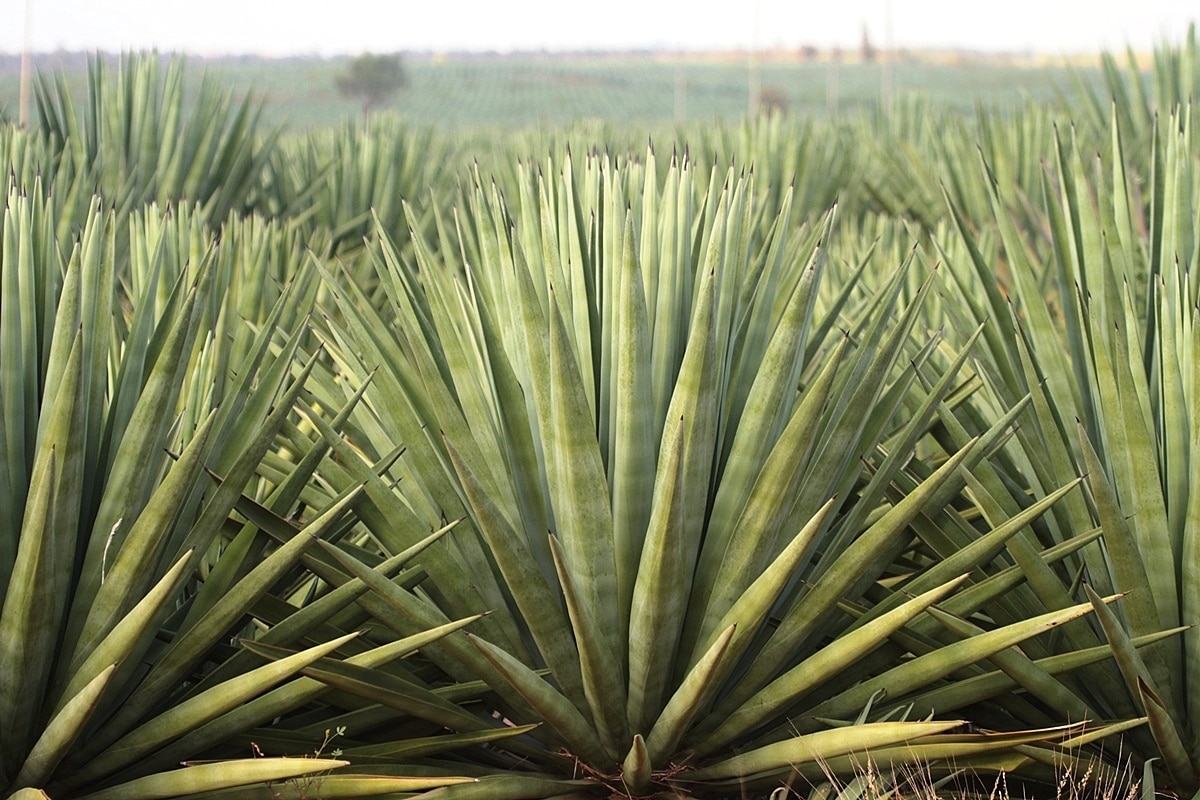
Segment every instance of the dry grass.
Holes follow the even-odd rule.
[[[1034,783],[1002,773],[986,776],[960,771],[938,777],[928,765],[907,765],[884,769],[869,760],[856,778],[847,781],[827,772],[824,781],[812,787],[782,786],[767,796],[767,800],[939,800],[1154,800],[1157,796],[1170,797],[1174,795],[1155,792],[1152,780],[1147,786],[1128,759],[1122,759],[1120,767],[1094,762],[1081,769],[1078,764],[1065,765],[1055,785]]]

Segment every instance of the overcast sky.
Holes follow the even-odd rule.
[[[885,43],[888,0],[600,0],[592,3],[568,0],[139,0],[0,0],[0,51],[14,53],[22,49],[26,7],[30,8],[30,39],[34,51],[103,49],[113,51],[135,49],[179,50],[202,55],[253,53],[269,55],[408,51],[662,48],[675,49],[729,49],[749,47],[857,46],[864,23],[877,44]],[[1190,19],[1200,16],[1197,0],[1015,0],[890,0],[893,40],[898,47],[958,47],[997,51],[1033,51],[1061,54],[1124,48],[1127,43],[1142,51],[1161,41],[1182,42]]]

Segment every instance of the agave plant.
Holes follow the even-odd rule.
[[[283,138],[270,154],[261,203],[264,212],[275,218],[294,218],[302,221],[308,229],[326,231],[331,238],[330,249],[345,258],[347,251],[356,251],[377,225],[399,243],[406,241],[408,229],[402,206],[407,198],[421,198],[424,216],[432,216],[432,204],[440,198],[431,196],[438,172],[454,164],[457,155],[448,137],[435,135],[433,130],[410,127],[395,116],[382,115],[348,123],[336,130],[316,132],[303,138]]]
[[[252,97],[236,98],[209,76],[204,79],[193,97],[185,97],[184,62],[180,58],[163,59],[153,53],[122,55],[114,73],[98,55],[89,61],[86,96],[78,108],[66,74],[41,75],[35,87],[38,124],[54,151],[44,165],[85,177],[91,191],[103,194],[110,205],[128,212],[150,202],[185,201],[205,208],[217,225],[232,211],[246,211],[260,201],[261,172],[280,132],[258,133],[261,102]]]
[[[294,464],[276,459],[270,484],[259,478],[312,367],[296,361],[306,333],[301,323],[317,285],[299,269],[304,253],[295,237],[252,221],[225,225],[221,242],[186,205],[166,215],[151,209],[131,216],[124,231],[116,230],[116,214],[96,202],[73,249],[63,262],[50,200],[14,187],[7,195],[0,253],[0,418],[0,654],[0,795],[107,798],[169,797],[321,774],[347,763],[334,758],[251,758],[177,768],[241,730],[219,719],[284,683],[271,699],[275,717],[311,701],[314,692],[287,680],[324,657],[360,653],[379,666],[441,633],[371,646],[357,644],[358,632],[323,639],[312,610],[296,619],[283,596],[314,577],[302,561],[316,539],[344,536],[344,517],[358,492],[337,497],[312,491],[313,474],[326,447],[293,436]],[[266,663],[228,645],[239,634],[299,647],[300,653]],[[234,514],[258,492],[274,515],[270,534]],[[329,617],[353,598],[353,585],[322,606]],[[273,639],[256,635],[253,619],[280,620]],[[395,781],[396,792],[441,784]],[[280,271],[293,277],[286,289],[273,280]],[[383,568],[401,567],[408,553]],[[336,585],[339,575],[317,569]],[[155,759],[172,746],[176,756]],[[304,523],[283,519],[301,513]]]
[[[1176,636],[1195,615],[1196,442],[1176,432],[1195,430],[1196,234],[1189,210],[1198,187],[1190,109],[1155,120],[1139,82],[1107,125],[1056,126],[1051,109],[962,119],[914,102],[871,120],[823,125],[776,118],[689,134],[698,144],[669,158],[601,156],[582,136],[631,140],[631,133],[596,126],[494,142],[458,188],[428,188],[431,166],[468,146],[388,121],[286,143],[256,133],[257,108],[205,85],[187,114],[181,65],[140,56],[90,70],[88,99],[78,115],[64,78],[40,85],[38,128],[0,130],[8,174],[0,272],[0,795],[25,798],[256,797],[729,797],[919,763],[934,782],[966,769],[1052,778],[1124,740],[1181,791],[1196,785],[1195,635]],[[1194,45],[1159,62],[1160,97],[1187,97],[1194,61]],[[511,143],[553,154],[541,163],[516,158]],[[1097,171],[1080,154],[1100,150]]]
[[[1028,527],[1063,498],[1079,494],[1074,476],[1009,515],[994,507],[973,476],[1005,444],[1023,400],[982,434],[942,447],[933,432],[963,430],[955,415],[979,385],[966,366],[973,342],[953,351],[916,330],[933,278],[906,304],[899,303],[913,259],[874,293],[856,279],[835,287],[822,284],[833,213],[794,228],[787,198],[778,214],[760,204],[751,176],[733,172],[697,182],[687,158],[675,157],[660,182],[653,150],[639,163],[594,157],[522,171],[512,210],[497,186],[478,178],[434,247],[418,236],[412,263],[382,239],[376,266],[390,306],[381,310],[352,282],[326,274],[335,309],[322,327],[342,381],[323,381],[319,402],[339,405],[365,385],[365,402],[349,415],[342,465],[366,487],[358,513],[387,554],[412,545],[405,535],[436,520],[464,518],[454,536],[421,554],[428,581],[413,591],[381,577],[344,548],[325,548],[391,608],[381,620],[406,634],[476,612],[491,612],[467,633],[450,635],[425,650],[449,692],[461,680],[483,681],[492,691],[473,715],[543,725],[525,736],[493,744],[486,761],[380,757],[374,769],[391,774],[483,775],[479,785],[440,788],[429,797],[726,795],[854,769],[867,755],[882,763],[920,760],[985,768],[1046,767],[1068,753],[1142,721],[1115,722],[1077,704],[1090,729],[1029,730],[1054,716],[1010,693],[1036,686],[1038,702],[1054,707],[1071,672],[1111,656],[1094,633],[1079,649],[1054,647],[1038,634],[1083,623],[1091,602],[1046,603],[1024,581],[1058,580],[1052,565],[1096,539],[1090,529],[1046,551]],[[1008,734],[959,733],[960,721],[930,715],[986,707]],[[406,451],[382,478],[371,466],[399,443]],[[428,721],[456,727],[445,708]]]
[[[1119,655],[1120,675],[1079,688],[1100,704],[1149,715],[1151,740],[1135,738],[1145,756],[1160,758],[1171,784],[1189,792],[1198,785],[1195,682],[1200,663],[1195,633],[1156,645],[1137,657],[1128,647],[1129,637],[1195,622],[1197,610],[1194,565],[1197,504],[1195,334],[1197,241],[1191,199],[1199,188],[1190,108],[1161,120],[1152,132],[1150,158],[1127,158],[1123,132],[1130,127],[1119,107],[1113,107],[1109,153],[1096,159],[1098,170],[1085,165],[1080,146],[1064,131],[1046,173],[1040,223],[1027,227],[1010,209],[1028,205],[983,168],[978,189],[990,198],[998,242],[981,247],[965,214],[954,208],[957,230],[947,246],[947,258],[960,276],[960,327],[967,331],[984,315],[998,320],[1000,329],[980,355],[991,392],[1000,405],[1031,392],[1031,412],[1016,436],[1020,446],[1002,478],[1011,489],[1005,502],[1023,502],[1023,492],[1056,485],[1070,475],[1087,475],[1088,494],[1067,499],[1047,519],[1048,542],[1082,526],[1101,525],[1104,541],[1081,552],[1087,581],[1099,589],[1131,593],[1116,614],[1100,613],[1104,633]],[[1003,264],[1008,297],[993,282],[996,264]]]
[[[1122,134],[1129,143],[1127,155],[1135,159],[1138,166],[1149,167],[1148,162],[1142,160],[1151,150],[1156,134],[1157,118],[1169,116],[1177,109],[1192,104],[1200,87],[1200,56],[1198,52],[1195,25],[1191,24],[1183,43],[1164,42],[1155,47],[1148,71],[1131,48],[1127,48],[1123,66],[1112,53],[1101,53],[1103,81],[1098,91],[1076,74],[1077,97],[1070,107],[1078,122],[1094,131],[1098,138],[1104,137],[1110,126],[1111,113],[1115,111]]]

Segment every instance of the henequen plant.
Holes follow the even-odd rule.
[[[299,363],[295,354],[306,338],[302,322],[316,286],[299,267],[304,254],[297,239],[261,221],[228,222],[219,241],[185,205],[166,215],[151,208],[122,221],[96,202],[66,260],[57,245],[53,203],[36,186],[8,190],[0,239],[0,720],[0,795],[48,789],[53,797],[126,798],[169,797],[324,773],[345,760],[252,758],[178,768],[242,730],[226,714],[254,709],[246,728],[310,703],[325,687],[288,680],[304,668],[336,652],[380,665],[451,629],[363,647],[355,633],[324,639],[313,611],[294,617],[285,597],[321,574],[334,586],[350,579],[303,560],[316,538],[344,536],[343,519],[357,491],[334,497],[313,491],[312,480],[326,446],[291,436],[296,462],[265,465],[266,454],[284,430],[314,359]],[[255,634],[254,619],[278,622],[266,643],[298,645],[303,652],[270,663],[229,649],[230,637]],[[261,493],[270,532],[235,515],[234,507],[254,511],[246,492]],[[352,585],[322,605],[328,617],[353,600]],[[445,781],[392,781],[392,791],[425,788]],[[312,518],[302,525],[282,519],[293,511]],[[275,280],[281,271],[293,280],[286,288]],[[410,553],[383,568],[394,571]]]
[[[1097,182],[1063,136],[1046,183],[1045,213],[1024,194],[1038,183],[1037,154],[1054,139],[1048,112],[948,126],[889,163],[873,186],[888,217],[865,210],[862,191],[841,192],[849,225],[810,215],[859,172],[871,125],[794,127],[779,117],[698,148],[723,155],[744,148],[770,165],[698,172],[691,159],[571,157],[563,138],[530,138],[556,154],[539,166],[497,146],[494,182],[476,173],[432,203],[401,196],[428,173],[408,145],[422,141],[390,121],[285,148],[253,135],[252,117],[201,91],[204,120],[186,120],[177,66],[162,81],[156,61],[121,69],[76,117],[64,93],[43,92],[43,130],[4,130],[0,145],[11,164],[0,274],[0,568],[6,580],[0,617],[0,794],[72,796],[363,796],[434,789],[439,797],[730,795],[919,760],[937,777],[965,767],[1046,776],[1122,730],[1137,753],[1164,756],[1176,786],[1188,785],[1188,716],[1177,707],[1173,626],[1191,613],[1186,562],[1153,561],[1188,533],[1195,459],[1169,433],[1191,425],[1195,379],[1167,367],[1191,362],[1195,281],[1167,262],[1193,263],[1196,238],[1184,211],[1197,190],[1187,114],[1162,125],[1146,196],[1129,169]],[[930,130],[917,105],[884,121],[900,144]],[[960,167],[978,134],[1000,191]],[[937,236],[952,269],[930,270],[919,248]],[[942,215],[936,182],[951,165],[953,217]],[[360,243],[370,205],[384,233],[413,232]],[[1133,588],[1113,615],[1084,581],[1103,594]],[[1020,307],[1013,325],[993,267]],[[1005,733],[956,732],[959,718]],[[1050,272],[1019,263],[1054,252]],[[1070,428],[1074,411],[1094,454]],[[282,219],[237,216],[261,208]]]
[[[263,104],[251,96],[237,98],[209,75],[189,98],[184,85],[184,62],[179,57],[164,62],[156,53],[122,55],[113,71],[99,55],[89,61],[86,97],[77,105],[65,74],[41,76],[36,87],[38,129],[48,138],[53,154],[45,168],[78,174],[89,186],[89,191],[103,195],[109,206],[128,213],[152,201],[164,205],[181,200],[201,208],[215,226],[232,212],[243,212],[259,202],[263,167],[273,150],[279,131],[260,133],[257,125]]]
[[[854,769],[867,755],[877,762],[933,761],[936,769],[1037,767],[1140,720],[1110,725],[1080,706],[1089,730],[1028,731],[1047,715],[1005,693],[1030,680],[1049,698],[1065,672],[1108,658],[1107,647],[1054,649],[1035,637],[1063,625],[1085,625],[1089,602],[1047,608],[1024,581],[1095,539],[1089,530],[1043,553],[1027,527],[1079,484],[1071,478],[1010,516],[996,517],[986,500],[966,505],[963,487],[1006,439],[1022,401],[980,436],[945,449],[930,434],[951,423],[978,384],[965,365],[974,343],[952,351],[917,330],[932,278],[907,305],[898,302],[911,262],[874,293],[857,279],[835,287],[822,284],[832,214],[794,229],[787,197],[780,211],[758,205],[752,177],[718,171],[701,191],[687,158],[674,158],[660,182],[652,151],[641,164],[596,156],[521,170],[511,206],[496,186],[477,177],[434,248],[418,236],[411,264],[383,240],[376,265],[388,308],[330,274],[326,285],[337,303],[322,328],[345,385],[326,382],[320,402],[334,405],[367,381],[365,403],[350,414],[346,430],[361,454],[344,449],[351,476],[365,482],[363,520],[389,549],[407,545],[397,531],[420,530],[428,520],[465,517],[454,536],[421,556],[430,579],[414,592],[382,579],[346,552],[329,550],[394,609],[387,622],[402,633],[486,609],[491,616],[425,651],[447,681],[482,679],[494,692],[480,713],[543,727],[452,763],[396,755],[376,767],[394,774],[485,775],[479,786],[439,788],[431,797],[723,796]],[[964,708],[988,710],[1011,734],[958,733],[961,722],[927,717]],[[368,465],[402,441],[407,449],[386,480]]]
[[[1008,486],[1004,503],[1022,502],[1022,492],[1056,484],[1069,475],[1087,475],[1088,496],[1075,496],[1056,507],[1044,532],[1048,542],[1082,526],[1099,525],[1104,529],[1103,546],[1083,551],[1087,580],[1095,586],[1130,593],[1116,615],[1100,614],[1105,634],[1117,653],[1121,677],[1076,687],[1079,694],[1102,706],[1150,716],[1151,726],[1131,743],[1143,756],[1159,758],[1172,786],[1192,792],[1200,782],[1196,725],[1200,711],[1194,688],[1200,671],[1200,640],[1193,631],[1137,654],[1128,646],[1129,636],[1195,623],[1198,609],[1196,564],[1200,466],[1197,440],[1200,378],[1197,374],[1197,234],[1193,200],[1200,188],[1191,108],[1181,109],[1153,124],[1149,154],[1126,155],[1123,132],[1132,125],[1114,105],[1109,153],[1095,158],[1090,169],[1074,136],[1062,131],[1045,177],[1037,224],[1026,226],[1012,208],[1031,207],[983,168],[971,182],[990,200],[1002,250],[980,246],[960,208],[953,208],[958,229],[946,247],[960,280],[961,329],[968,332],[979,318],[990,315],[1000,327],[979,356],[991,393],[1001,405],[1028,392],[1033,395],[1032,413],[1018,431],[1016,457],[994,478]],[[992,284],[994,265],[1003,263],[1008,297]]]

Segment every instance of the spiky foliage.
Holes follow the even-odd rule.
[[[808,125],[776,117],[735,128],[679,132],[696,144],[672,157],[601,155],[598,125],[498,142],[458,184],[424,192],[431,161],[461,151],[389,119],[285,144],[254,133],[254,107],[202,88],[197,118],[185,111],[179,67],[151,58],[93,70],[88,103],[77,116],[63,84],[42,86],[42,126],[0,135],[10,170],[0,262],[0,654],[0,791],[58,796],[362,796],[429,791],[431,797],[732,795],[920,760],[936,779],[962,767],[1050,778],[1125,733],[1126,747],[1181,790],[1193,785],[1192,640],[1171,638],[1194,615],[1189,555],[1195,499],[1194,385],[1195,233],[1188,214],[1196,186],[1190,110],[1139,121],[1118,101],[1113,122],[1071,128],[1055,108],[960,119],[915,102],[866,120]],[[959,719],[1003,733],[958,732]]]
[[[127,212],[149,202],[185,201],[204,208],[210,219],[219,224],[231,211],[244,210],[254,202],[262,168],[277,132],[260,136],[256,127],[262,104],[250,97],[238,99],[206,78],[194,98],[185,98],[183,61],[175,57],[163,63],[157,56],[145,54],[121,57],[113,75],[103,59],[96,57],[89,62],[86,99],[78,106],[64,75],[40,77],[36,94],[39,126],[54,146],[53,168],[78,174],[105,197],[109,205]]]
[[[407,244],[409,223],[402,208],[407,201],[418,204],[422,218],[430,218],[437,202],[452,197],[452,192],[437,191],[438,178],[456,166],[458,154],[448,138],[435,136],[432,130],[414,128],[394,116],[382,115],[347,123],[338,129],[282,140],[267,163],[262,213],[298,220],[306,230],[326,232],[330,239],[330,252],[344,259],[354,254],[377,229],[385,232],[403,247]]]
[[[312,703],[325,686],[297,673],[333,655],[381,666],[455,627],[411,638],[361,642],[355,629],[331,635],[319,626],[355,597],[349,577],[305,555],[316,539],[345,537],[345,516],[357,492],[323,493],[314,477],[327,446],[295,431],[294,405],[316,360],[303,323],[318,288],[296,233],[256,219],[226,221],[219,232],[187,204],[164,213],[152,207],[123,216],[94,199],[71,248],[64,249],[55,204],[37,183],[7,188],[0,240],[0,712],[0,794],[45,788],[55,797],[165,797],[321,774],[347,762],[328,759],[248,759],[178,769],[179,761],[209,755],[240,732]],[[301,615],[288,599],[319,579],[342,591]],[[240,636],[301,651],[266,661],[230,646]],[[392,781],[392,791],[426,788],[446,781]],[[274,624],[270,636],[258,634],[259,620]],[[385,570],[397,570],[412,552],[392,560]],[[249,756],[245,745],[223,755]]]
[[[1062,709],[1064,672],[1103,660],[1108,652],[1051,565],[1095,539],[1087,532],[1044,552],[1028,526],[1079,485],[1072,477],[1011,514],[963,494],[1006,440],[1023,400],[978,437],[962,437],[957,409],[979,385],[965,364],[974,344],[952,351],[916,328],[934,277],[902,303],[912,259],[873,292],[857,278],[837,287],[822,284],[833,214],[793,227],[787,196],[779,212],[761,204],[751,178],[731,170],[698,182],[689,163],[674,157],[661,182],[652,151],[640,162],[571,159],[522,172],[511,206],[495,185],[478,178],[436,248],[418,240],[413,263],[385,243],[376,266],[390,306],[383,314],[364,295],[328,276],[339,314],[328,319],[327,344],[351,386],[368,382],[365,405],[350,415],[351,438],[371,460],[403,441],[394,490],[359,467],[367,484],[364,520],[384,545],[399,548],[395,522],[465,517],[454,539],[425,559],[429,592],[404,592],[342,554],[338,558],[391,604],[400,633],[482,609],[493,612],[466,636],[447,637],[427,654],[449,676],[482,680],[494,691],[495,715],[544,725],[500,764],[508,771],[534,771],[551,779],[504,775],[485,779],[492,791],[529,797],[584,793],[722,795],[848,768],[863,749],[884,760],[926,759],[992,768],[1054,762],[1053,750],[1011,747],[1064,739],[1068,751],[1107,735],[1102,716],[1079,704]],[[1056,718],[1003,693],[1021,685],[1066,717],[1096,723],[1086,735],[1024,729]],[[985,736],[950,733],[959,723],[907,721],[966,708],[1017,733]],[[1064,624],[1082,649],[1055,650],[1037,635]],[[454,775],[454,767],[395,758],[391,770],[430,769]],[[1058,590],[1046,598],[1023,584],[1027,579]],[[439,789],[438,797],[466,796],[480,788]]]
[[[1051,540],[1082,526],[1099,525],[1104,529],[1103,549],[1085,550],[1087,577],[1095,586],[1131,593],[1119,615],[1100,614],[1105,634],[1116,650],[1123,680],[1098,683],[1089,688],[1111,707],[1133,707],[1151,718],[1145,755],[1159,754],[1175,785],[1194,788],[1197,778],[1192,734],[1197,712],[1192,690],[1199,656],[1194,635],[1157,645],[1138,657],[1127,647],[1128,637],[1192,622],[1196,614],[1193,532],[1196,526],[1196,378],[1194,364],[1196,238],[1190,200],[1197,188],[1190,110],[1163,120],[1153,137],[1150,173],[1143,178],[1126,158],[1118,111],[1111,122],[1111,153],[1090,169],[1073,139],[1061,134],[1039,204],[1040,224],[1029,227],[1012,210],[1015,195],[988,173],[983,187],[992,201],[999,242],[980,248],[963,214],[954,209],[960,246],[950,257],[963,268],[960,301],[964,329],[984,315],[997,319],[1000,329],[985,351],[985,373],[999,403],[1028,392],[1034,397],[1029,424],[1018,433],[1019,452],[1005,474],[1011,488],[1054,485],[1066,475],[1087,475],[1088,493],[1057,506],[1045,533]],[[995,263],[1004,263],[1008,298],[989,285]]]

